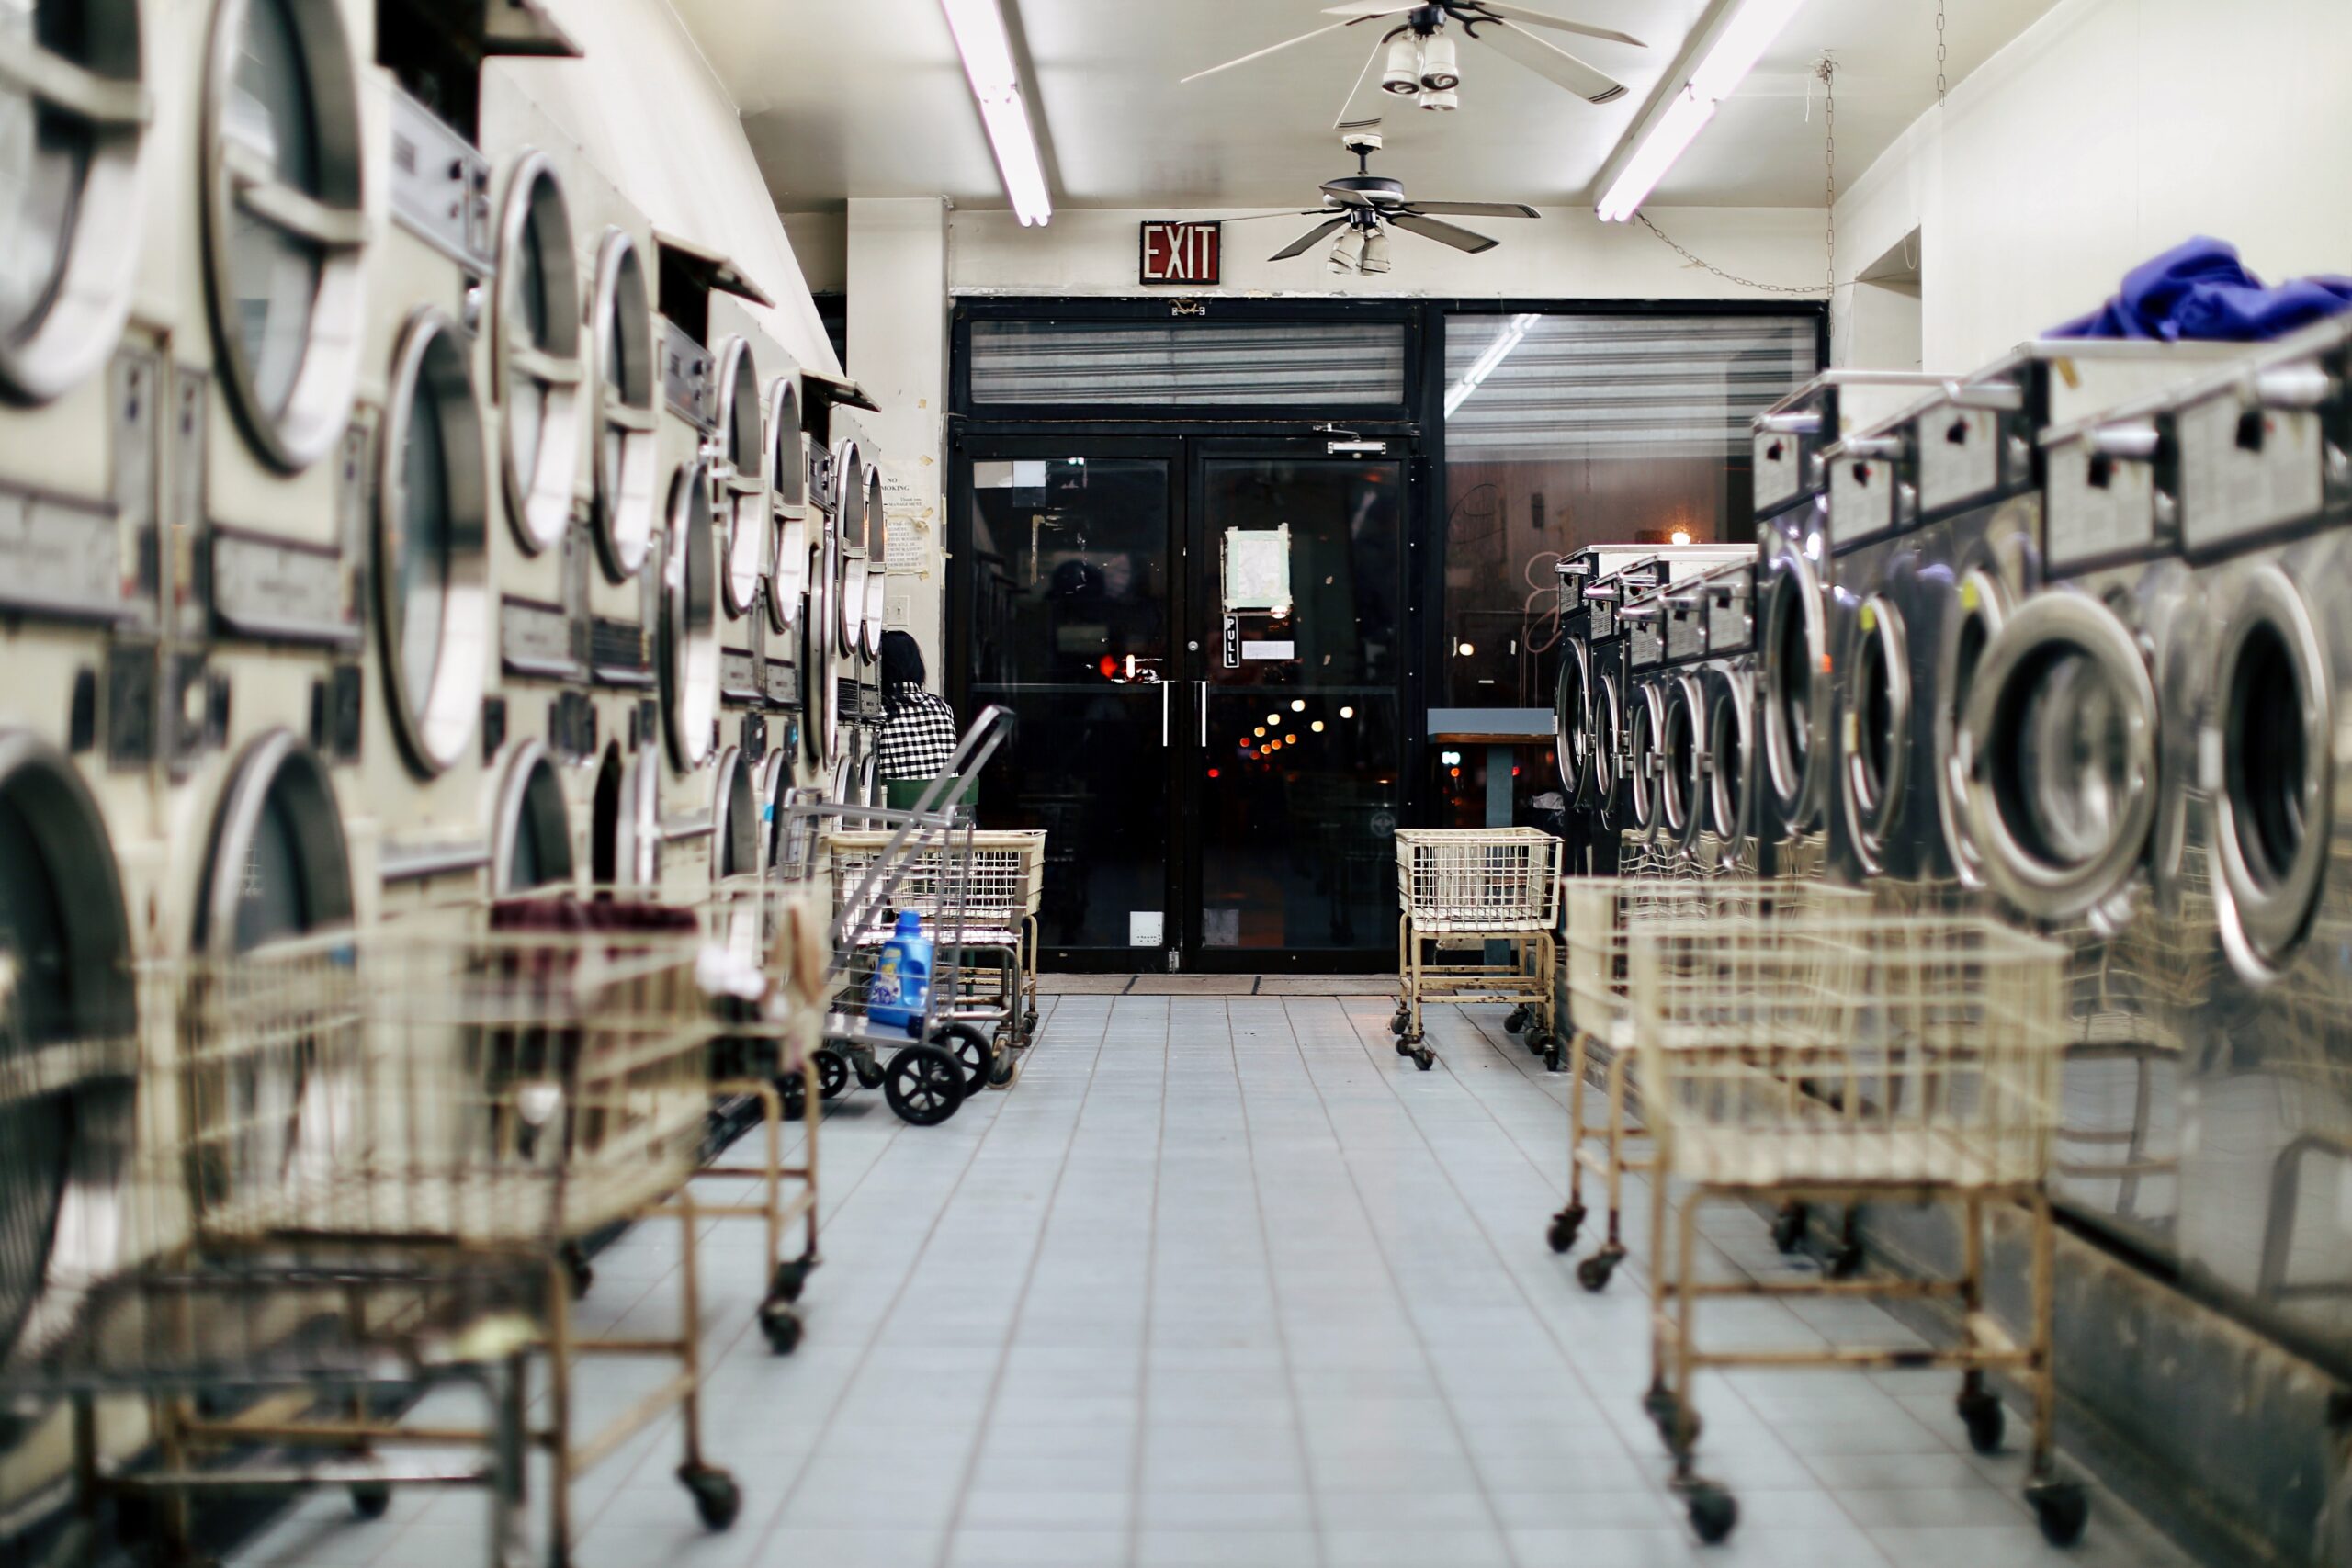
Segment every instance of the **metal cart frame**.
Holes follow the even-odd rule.
[[[1400,998],[1391,1024],[1398,1053],[1427,1071],[1435,1056],[1426,1044],[1422,1009],[1428,1002],[1512,1002],[1515,1009],[1506,1026],[1513,1033],[1527,1028],[1530,1048],[1546,1055],[1555,1048],[1554,983],[1562,840],[1535,828],[1397,830],[1395,835],[1401,907],[1398,931]],[[1446,962],[1447,953],[1476,953],[1476,962]]]

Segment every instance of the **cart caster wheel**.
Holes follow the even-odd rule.
[[[364,1520],[380,1520],[389,1511],[391,1500],[390,1488],[382,1483],[363,1483],[353,1484],[348,1491],[355,1515]]]
[[[1408,1056],[1412,1055],[1413,1048],[1408,1040],[1400,1038],[1396,1043],[1395,1049],[1397,1055],[1401,1057]]]
[[[1507,1033],[1518,1034],[1523,1029],[1528,1020],[1528,1010],[1523,1006],[1515,1006],[1503,1021],[1503,1027]]]
[[[713,1531],[724,1531],[732,1526],[741,1511],[742,1495],[729,1472],[713,1466],[681,1466],[677,1477],[692,1495],[702,1522]]]
[[[1717,1544],[1727,1539],[1736,1525],[1738,1515],[1736,1501],[1728,1491],[1711,1483],[1701,1483],[1691,1485],[1686,1495],[1686,1509],[1693,1530],[1704,1544]]]
[[[1567,1069],[1567,1055],[1565,1048],[1555,1038],[1545,1055],[1544,1060],[1548,1071],[1557,1074]]]
[[[1392,1016],[1389,1024],[1392,1034],[1403,1036],[1409,1025],[1409,1012],[1401,1006]]]
[[[1774,1216],[1771,1230],[1772,1238],[1779,1251],[1784,1255],[1794,1254],[1803,1244],[1807,1234],[1808,1224],[1807,1212],[1802,1204],[1784,1204]]]
[[[772,1278],[769,1296],[787,1303],[797,1303],[803,1295],[808,1279],[816,1264],[807,1258],[784,1262],[777,1266]]]
[[[562,1260],[569,1275],[572,1297],[577,1300],[584,1297],[592,1288],[594,1279],[594,1271],[584,1251],[574,1243],[565,1247],[562,1253]]]
[[[1577,1267],[1577,1274],[1579,1284],[1589,1292],[1598,1292],[1605,1289],[1611,1281],[1615,1266],[1623,1254],[1621,1249],[1605,1248],[1581,1261]]]
[[[835,1100],[846,1089],[850,1075],[849,1063],[840,1052],[830,1047],[820,1047],[814,1054],[821,1100],[828,1101]]]
[[[897,1052],[890,1061],[884,1089],[892,1110],[911,1125],[936,1125],[953,1116],[963,1100],[965,1076],[956,1058],[936,1046],[910,1045]]]
[[[943,1050],[955,1060],[964,1077],[964,1091],[967,1097],[982,1089],[987,1083],[994,1055],[986,1037],[969,1024],[956,1022],[941,1025],[932,1034],[929,1043]]]
[[[869,1089],[882,1087],[887,1075],[881,1064],[869,1058],[856,1063],[854,1066],[854,1076],[860,1087]]]
[[[1864,1259],[1863,1250],[1860,1244],[1849,1241],[1841,1244],[1831,1253],[1827,1262],[1827,1271],[1834,1280],[1849,1280],[1860,1272]]]
[[[1965,1390],[1957,1399],[1958,1412],[1965,1427],[1971,1446],[1978,1454],[1990,1455],[2000,1451],[2005,1433],[2005,1412],[1998,1399],[1990,1393],[1981,1390]]]
[[[1553,1218],[1547,1231],[1547,1242],[1555,1254],[1565,1254],[1573,1248],[1587,1210],[1580,1204],[1572,1204]]]
[[[1663,1439],[1670,1439],[1675,1416],[1680,1402],[1675,1394],[1661,1383],[1655,1383],[1643,1394],[1642,1403],[1644,1411]]]
[[[799,1074],[786,1074],[773,1080],[773,1086],[778,1095],[781,1115],[786,1122],[799,1122],[805,1120],[807,1110],[807,1088],[805,1079]]]
[[[2049,1480],[2029,1483],[2024,1495],[2035,1513],[2041,1533],[2051,1544],[2064,1548],[2078,1543],[2087,1525],[2088,1499],[2080,1483]]]
[[[1435,1059],[1433,1051],[1426,1047],[1415,1047],[1410,1054],[1419,1070],[1424,1072],[1431,1070]]]
[[[781,1301],[773,1299],[762,1303],[759,1314],[760,1325],[773,1353],[780,1356],[791,1354],[803,1338],[804,1325],[802,1319]]]
[[[1006,1089],[1012,1083],[1014,1069],[1014,1060],[1010,1051],[1000,1051],[996,1055],[989,1069],[987,1081],[989,1087],[996,1089]]]

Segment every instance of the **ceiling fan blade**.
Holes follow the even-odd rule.
[[[1625,95],[1626,87],[1576,56],[1506,20],[1498,20],[1478,32],[1477,37],[1514,61],[1595,104],[1608,103]]]
[[[1500,242],[1455,226],[1408,211],[1386,215],[1386,221],[1398,228],[1443,243],[1468,254],[1479,254],[1496,247]]]
[[[1345,216],[1330,220],[1314,228],[1272,256],[1269,260],[1277,261],[1293,258],[1308,251],[1347,223]]]
[[[1481,8],[1495,18],[1525,26],[1539,26],[1639,48],[1647,48],[1645,41],[1626,33],[1574,21],[1517,5],[1498,3],[1494,0],[1483,0]]]
[[[1261,59],[1297,44],[1349,26],[1349,22],[1338,22],[1232,60],[1181,79],[1180,85],[1188,84]]]
[[[1225,216],[1197,220],[1227,224],[1280,218],[1293,218],[1300,216],[1329,217],[1329,209],[1285,209]]]
[[[1408,200],[1403,209],[1409,213],[1498,218],[1539,218],[1541,213],[1530,206],[1517,203],[1453,202],[1420,202]]]
[[[1320,14],[1348,17],[1351,22],[1393,15],[1402,15],[1414,9],[1415,6],[1396,4],[1394,0],[1351,0],[1351,3],[1325,6]]]

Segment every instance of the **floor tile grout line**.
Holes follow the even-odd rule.
[[[1259,1173],[1254,1126],[1250,1117],[1248,1089],[1242,1076],[1230,1002],[1225,1005],[1228,1050],[1233,1066],[1238,1106],[1241,1116],[1245,1148],[1250,1171],[1253,1202],[1259,1220],[1260,1250],[1265,1263],[1276,1337],[1283,1359],[1285,1383],[1295,1417],[1296,1445],[1307,1496],[1317,1563],[1328,1561],[1323,1500],[1314,1483],[1313,1464],[1306,1436],[1305,1406],[1299,1393],[1298,1370],[1291,1355],[1289,1337],[1282,1305],[1282,1286],[1272,1250],[1262,1181]]]
[[[1054,1212],[1082,1129],[1086,1106],[1091,1098],[1114,1010],[1105,1009],[1102,1032],[1095,1040],[1086,1084],[1070,1119],[1064,1148],[1039,1218],[1036,1235],[1015,1308],[982,1407],[972,1451],[967,1460],[942,1543],[941,1568],[951,1561],[956,1539],[987,1450],[992,1419],[1035,1280],[1039,1262],[1046,1247]]]
[[[1133,1504],[1127,1532],[1129,1565],[1141,1562],[1144,1502],[1149,1426],[1153,1310],[1158,1272],[1159,1225],[1168,1112],[1168,1086],[1176,998],[1166,998],[1160,1021],[1160,1075],[1152,1166],[1150,1209],[1144,1260],[1143,1306],[1138,1353],[1137,1410],[1131,1470],[1130,1495]]]
[[[1297,1027],[1289,1009],[1292,998],[1278,998],[1301,1072],[1330,1133],[1336,1156],[1352,1191],[1374,1248],[1400,1308],[1405,1306],[1407,1299],[1389,1242],[1376,1223],[1337,1119],[1333,1116],[1329,1102],[1299,1041]],[[1510,1539],[1482,1469],[1475,1462],[1454,1400],[1439,1375],[1419,1322],[1407,1309],[1408,1321],[1412,1324],[1414,1342],[1457,1444],[1469,1464],[1496,1537],[1504,1543],[1506,1553],[1510,1555]],[[1348,1020],[1343,1007],[1336,1009],[1343,1021]],[[1310,1492],[1314,1491],[1312,1475],[1308,1476]],[[1385,1083],[1388,1075],[1379,1074]]]

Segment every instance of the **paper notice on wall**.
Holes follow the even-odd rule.
[[[916,521],[893,514],[888,520],[887,543],[891,565],[894,570],[903,567],[912,570],[922,570],[929,537],[927,528]]]
[[[929,575],[936,552],[932,535],[932,525],[937,513],[938,499],[934,482],[936,468],[927,457],[910,461],[885,461],[881,466],[887,525],[885,538],[892,572],[911,575]]]
[[[1226,529],[1223,563],[1225,611],[1257,611],[1287,612],[1291,603],[1290,530],[1286,523],[1272,530]]]

